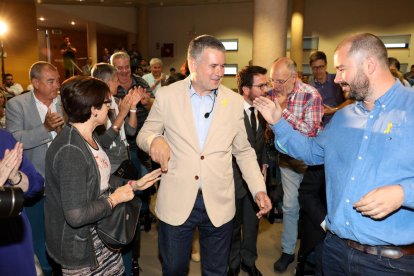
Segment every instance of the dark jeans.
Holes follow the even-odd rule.
[[[246,194],[243,198],[239,199],[236,198],[236,214],[233,220],[233,233],[229,261],[229,266],[233,271],[238,271],[242,262],[249,267],[253,267],[257,258],[257,248],[256,246],[258,233],[259,221],[256,215],[258,208],[250,194]]]
[[[380,256],[373,255],[365,253],[348,246],[346,242],[328,231],[325,241],[323,252],[323,271],[326,276],[350,275],[354,276],[359,275],[363,276],[368,275],[382,276],[397,275],[414,275],[414,255],[404,256],[398,259],[392,259]]]
[[[233,226],[231,221],[219,227],[215,227],[211,222],[207,214],[201,193],[199,193],[192,211],[188,219],[184,224],[177,226],[173,226],[161,221],[159,227],[159,238],[158,243],[162,261],[163,271],[163,275],[168,276],[175,276],[188,275],[192,241],[195,228],[198,227],[199,233],[202,272],[202,276],[215,276],[227,274],[227,265]]]

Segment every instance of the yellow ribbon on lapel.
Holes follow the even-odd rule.
[[[228,103],[228,99],[224,99],[222,100],[221,100],[220,104],[225,107],[227,107]]]

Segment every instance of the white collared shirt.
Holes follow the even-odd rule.
[[[251,124],[250,117],[251,119],[250,115],[251,117],[251,112],[250,107],[251,107],[253,106],[248,103],[249,102],[244,101],[244,109],[246,113],[248,116],[250,124]],[[258,118],[258,111],[255,107],[254,111],[255,113],[256,123],[257,129],[259,125]]]
[[[48,107],[43,103],[39,100],[38,100],[33,92],[32,92],[35,99],[36,107],[39,113],[39,115],[41,119],[42,124],[44,123],[45,119],[47,113],[49,108],[50,108],[52,113],[55,112],[57,112],[56,106],[57,102],[57,98],[54,98],[50,106],[50,107]],[[54,131],[50,131],[51,136],[52,134],[52,138],[53,140],[56,136],[58,134]],[[49,147],[51,142],[49,142],[48,145]]]

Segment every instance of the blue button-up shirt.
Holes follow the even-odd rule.
[[[414,94],[412,88],[405,88],[397,81],[383,96],[376,100],[372,110],[367,110],[361,102],[348,106],[336,113],[325,129],[316,138],[308,138],[293,130],[287,122],[282,119],[272,127],[277,137],[276,144],[279,149],[298,159],[303,159],[308,165],[325,164],[328,212],[326,219],[327,227],[340,237],[357,241],[363,244],[374,245],[405,245],[414,243]],[[400,184],[404,191],[404,201],[402,207],[382,220],[375,220],[362,214],[353,208],[353,204],[369,192],[377,188],[396,184]]]
[[[198,138],[201,151],[203,149],[205,141],[207,137],[208,131],[210,127],[214,112],[213,108],[213,104],[215,95],[214,91],[204,96],[200,96],[196,92],[191,85],[190,87],[190,96],[192,108],[193,117]],[[209,117],[205,118],[206,113],[210,113]]]

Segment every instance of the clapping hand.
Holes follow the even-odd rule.
[[[17,142],[15,146],[12,150],[6,149],[3,158],[0,162],[0,186],[3,186],[6,181],[10,178],[14,178],[14,176],[18,174],[17,173],[21,164],[23,155],[23,148],[22,143],[18,142]]]
[[[135,86],[129,90],[128,94],[130,94],[132,98],[131,107],[135,107],[141,100],[141,99],[145,97],[146,91],[146,89],[139,86],[137,87]]]
[[[63,118],[60,114],[56,112],[52,112],[50,108],[49,108],[47,112],[45,117],[44,126],[48,131],[48,132],[53,131],[59,132],[61,129],[64,123],[64,119]]]

